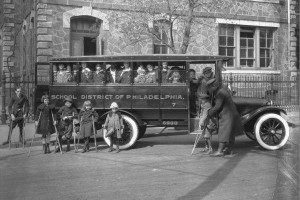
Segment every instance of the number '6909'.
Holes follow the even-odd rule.
[[[162,124],[165,125],[178,125],[178,121],[163,121]]]

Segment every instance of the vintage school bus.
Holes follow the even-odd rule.
[[[120,146],[121,149],[126,149],[132,147],[145,133],[147,127],[174,127],[183,126],[190,130],[191,124],[189,98],[190,92],[189,88],[190,84],[189,69],[194,68],[203,68],[207,66],[211,66],[215,74],[217,81],[222,82],[221,74],[223,63],[229,60],[227,57],[219,56],[183,55],[118,55],[114,56],[55,57],[50,60],[50,78],[49,93],[52,102],[58,107],[63,106],[63,99],[68,96],[72,98],[78,109],[80,109],[84,101],[90,100],[100,117],[96,127],[100,129],[104,121],[112,101],[118,104],[124,120],[125,127]],[[280,123],[284,130],[283,138],[273,144],[266,144],[274,149],[281,147],[285,143],[288,136],[285,122],[277,117],[282,110],[275,108],[262,109],[261,107],[269,106],[260,100],[256,100],[254,104],[253,108],[260,111],[254,112],[242,103],[239,103],[239,111],[245,116],[241,116],[249,134],[254,134],[255,124],[256,120],[263,115],[271,112],[277,114],[274,118],[276,122]],[[253,112],[255,116],[249,117],[248,112]],[[104,138],[105,142],[109,144],[111,142],[106,138]],[[246,112],[240,109],[247,108]],[[247,100],[248,104],[253,101]]]

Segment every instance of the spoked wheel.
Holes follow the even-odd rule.
[[[127,115],[122,115],[124,124],[124,130],[122,136],[122,137],[119,141],[119,148],[122,149],[127,149],[133,146],[137,140],[138,138],[138,126],[135,120]],[[111,140],[108,138],[104,137],[104,139],[108,146],[109,145],[110,145]],[[114,144],[113,143],[113,147],[116,148],[116,145]]]
[[[255,135],[258,142],[262,147],[267,149],[270,150],[275,150],[280,148],[285,145],[289,137],[289,127],[287,123],[284,118],[277,114],[270,113],[268,114],[262,115],[258,120],[255,125]]]

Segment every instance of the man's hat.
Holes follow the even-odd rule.
[[[68,96],[68,97],[65,98],[63,102],[65,103],[67,101],[71,103],[73,103],[73,102],[72,98]]]
[[[210,67],[205,67],[203,70],[203,74],[207,73],[211,73],[212,72],[212,68]]]
[[[49,99],[49,96],[47,95],[43,95],[41,99],[42,104],[43,103],[45,99]]]

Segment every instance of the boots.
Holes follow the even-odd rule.
[[[46,153],[49,154],[51,153],[49,145],[49,143],[46,143]]]
[[[113,140],[111,138],[111,140],[110,146],[108,152],[112,152],[113,150]]]
[[[116,153],[119,153],[120,152],[119,145],[119,139],[117,139],[116,144],[117,148],[116,149]]]
[[[45,155],[47,153],[46,144],[43,144],[43,151]]]
[[[83,149],[81,153],[84,153],[89,151],[89,138],[85,138],[84,148]]]
[[[66,150],[67,152],[70,151],[70,139],[67,139],[67,149]]]
[[[219,157],[224,156],[224,151],[223,151],[225,147],[226,143],[224,142],[220,142],[218,148],[218,149],[215,153],[210,155],[212,157]]]

